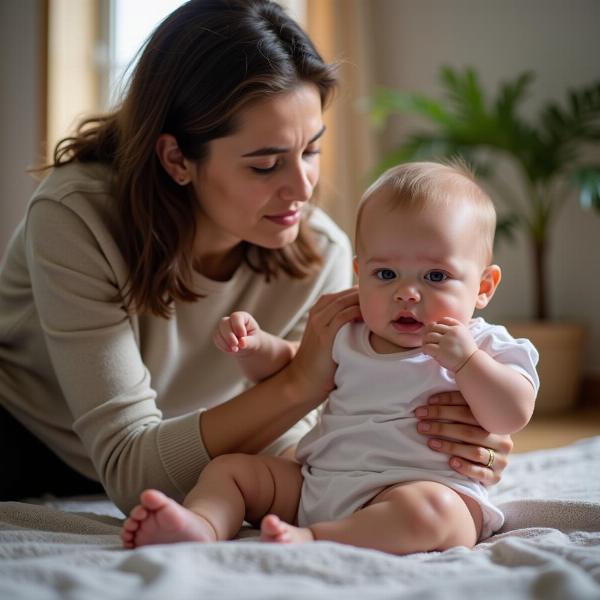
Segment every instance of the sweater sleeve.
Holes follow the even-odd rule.
[[[59,384],[73,419],[73,429],[82,441],[109,496],[125,513],[137,502],[140,491],[147,487],[157,487],[180,500],[193,484],[209,458],[200,437],[198,411],[172,419],[164,419],[156,404],[156,393],[152,388],[149,374],[142,361],[134,329],[126,309],[113,266],[118,257],[110,257],[82,218],[66,205],[42,199],[33,203],[28,214],[26,236],[26,251],[34,298],[49,355]]]

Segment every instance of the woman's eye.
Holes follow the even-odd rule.
[[[253,172],[260,174],[267,174],[272,172],[277,168],[278,164],[276,161],[272,166],[268,167],[262,167],[252,166],[250,167]]]
[[[397,276],[396,275],[394,271],[390,269],[378,269],[375,273],[376,277],[379,279],[384,281],[388,281],[393,279]]]
[[[444,272],[439,270],[432,270],[425,275],[425,279],[431,282],[435,283],[439,283],[444,281],[448,279],[448,275]]]
[[[320,148],[307,148],[303,153],[304,156],[312,157],[313,156],[318,155],[321,153]]]

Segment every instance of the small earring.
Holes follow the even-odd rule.
[[[180,185],[186,185],[188,182],[186,178],[184,177],[180,177],[179,179],[178,177],[177,183]]]

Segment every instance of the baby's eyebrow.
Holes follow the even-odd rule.
[[[446,259],[448,258],[434,257],[427,256],[425,257],[419,257],[416,259],[420,262],[425,263],[431,268],[443,268],[451,270],[457,267],[456,265]],[[366,264],[370,264],[374,263],[379,264],[390,264],[402,260],[401,258],[392,256],[382,257],[375,256],[370,258],[366,262]]]
[[[386,258],[372,257],[366,261],[366,264],[379,263],[386,263],[391,262],[392,259],[388,258]]]
[[[242,157],[248,157],[267,156],[275,154],[282,154],[286,153],[290,151],[290,149],[285,147],[279,147],[271,146],[269,147],[265,147],[243,154]],[[311,144],[318,140],[324,133],[327,127],[324,124],[321,129],[309,140],[307,145]]]

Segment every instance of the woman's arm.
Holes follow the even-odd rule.
[[[514,445],[509,435],[491,434],[479,426],[472,412],[459,392],[447,392],[434,395],[428,400],[428,404],[416,409],[415,414],[418,419],[417,432],[428,438],[427,444],[433,450],[449,456],[449,467],[463,475],[479,481],[485,485],[493,485],[500,481],[502,473],[508,464],[508,457]],[[492,455],[489,450],[493,450],[493,463],[487,467]]]
[[[331,357],[331,350],[336,333],[342,325],[360,317],[356,287],[341,292],[323,295],[310,311],[308,321],[302,341],[294,358],[289,364],[275,375],[229,401],[201,413],[200,430],[206,449],[211,457],[232,452],[254,453],[260,451],[310,411],[322,403],[332,388],[335,365]]]

